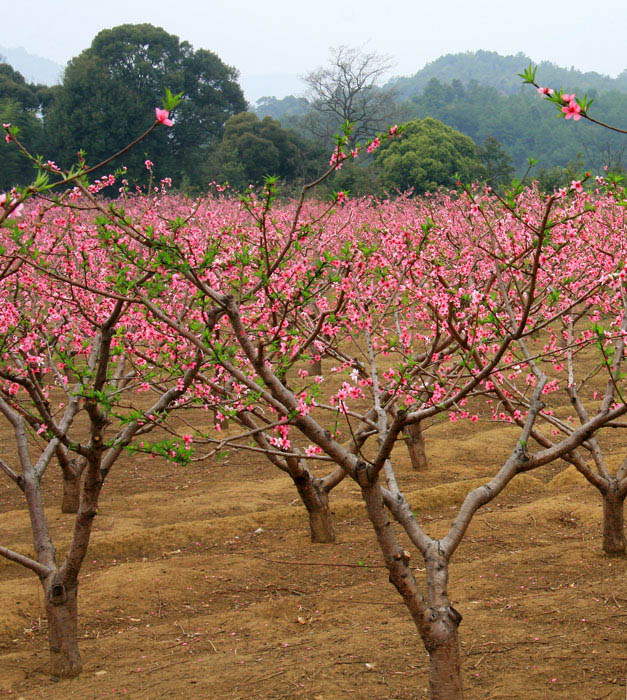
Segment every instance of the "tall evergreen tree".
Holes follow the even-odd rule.
[[[141,177],[144,159],[149,158],[154,162],[156,176],[194,179],[205,152],[214,140],[219,138],[228,117],[246,108],[246,102],[237,81],[238,72],[221,61],[217,55],[205,50],[195,51],[189,43],[150,24],[129,24],[102,31],[94,38],[91,47],[70,61],[65,71],[63,83],[47,119],[48,133],[55,143],[59,159],[66,165],[74,161],[80,148],[87,150],[87,162],[92,164],[119,150],[154,121],[154,108],[160,104],[165,86],[174,93],[182,92],[186,99],[175,115],[173,129],[158,129],[138,148],[124,155],[124,164],[129,167],[130,177]]]

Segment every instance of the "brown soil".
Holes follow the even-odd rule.
[[[337,519],[338,545],[311,545],[304,511],[289,480],[257,455],[238,454],[208,466],[179,467],[139,457],[116,466],[104,491],[88,561],[83,570],[79,595],[81,648],[85,673],[77,680],[54,682],[50,679],[40,587],[34,574],[0,559],[0,696],[16,698],[174,698],[342,700],[427,699],[427,655],[403,605],[389,582],[355,485],[346,480],[330,496]],[[449,591],[462,616],[461,637],[466,697],[472,700],[497,699],[623,700],[627,657],[627,560],[607,559],[601,551],[600,528],[601,504],[597,492],[561,463],[519,478],[502,497],[479,512],[453,562]],[[400,480],[423,525],[433,535],[443,534],[468,487],[496,470],[516,432],[490,424],[471,436],[467,424],[440,423],[425,433],[431,465],[425,473],[414,473],[401,446],[395,458]],[[0,482],[0,542],[28,553],[30,539],[27,515],[14,485]],[[69,535],[73,517],[59,513],[57,474],[50,473],[47,485],[51,527],[61,553]],[[414,553],[418,577],[422,564]]]

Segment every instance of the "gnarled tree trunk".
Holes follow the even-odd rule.
[[[420,423],[409,424],[405,429],[406,438],[405,438],[412,466],[415,470],[427,469],[428,463],[425,446],[425,442]]]
[[[624,506],[625,494],[621,494],[618,488],[618,485],[614,479],[608,489],[602,494],[603,498],[603,549],[605,553],[611,556],[621,556],[625,554],[627,550],[627,543],[624,528]]]
[[[329,506],[329,497],[327,491],[322,488],[319,480],[312,476],[306,469],[302,475],[292,477],[302,501],[308,513],[311,537],[311,541],[315,543],[335,543],[335,533],[332,513]]]
[[[45,606],[48,624],[48,631],[51,660],[51,672],[53,677],[62,678],[68,678],[80,675],[82,668],[82,663],[78,647],[77,618],[77,582],[72,586],[67,585],[59,579],[58,575],[54,575],[44,582]]]
[[[409,564],[410,553],[400,548],[386,511],[383,507],[382,493],[378,483],[368,483],[364,468],[358,475],[369,518],[373,525],[390,574],[390,580],[404,600],[429,655],[430,663],[430,700],[463,700],[460,652],[458,630],[462,617],[450,604],[447,591],[448,575],[448,558],[441,550],[439,541],[433,541],[423,554],[425,560],[427,593],[425,599],[420,593]]]

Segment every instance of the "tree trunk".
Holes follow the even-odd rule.
[[[603,549],[606,554],[610,556],[620,556],[624,555],[627,549],[627,543],[624,530],[624,502],[625,496],[619,495],[617,485],[611,483],[609,488],[603,495]]]
[[[428,549],[425,555],[428,610],[425,613],[425,624],[421,632],[422,639],[429,654],[430,664],[430,700],[462,700],[463,696],[461,670],[461,664],[458,629],[463,617],[450,605],[447,589],[449,561],[441,550],[439,542],[434,542]]]
[[[53,677],[60,678],[68,678],[80,675],[82,668],[82,663],[78,647],[77,622],[77,583],[72,587],[68,587],[55,576],[51,581],[44,583],[45,596],[46,602],[45,606],[48,624],[48,632],[51,657],[51,672]]]
[[[63,493],[61,509],[63,513],[73,514],[78,512],[80,499],[81,477],[81,473],[76,473],[71,468],[63,471]]]
[[[420,423],[415,423],[407,426],[405,430],[406,436],[406,442],[413,468],[417,470],[427,469],[428,463],[425,446],[425,442]]]
[[[86,459],[75,457],[71,458],[67,449],[59,446],[56,451],[57,458],[61,467],[63,483],[63,493],[61,509],[63,513],[77,513],[79,508],[81,483],[82,475],[86,465]]]
[[[311,366],[311,374],[315,376],[321,376],[322,374],[322,360],[320,359],[314,359],[314,360]]]
[[[462,700],[463,696],[460,651],[458,635],[458,627],[462,617],[451,606],[445,608],[433,609],[430,614],[430,627],[428,638],[424,640],[429,656],[430,666],[429,670],[430,700]]]
[[[293,477],[296,487],[308,513],[311,537],[311,541],[315,543],[335,543],[335,536],[333,517],[329,505],[328,493],[319,486],[318,480],[312,477],[309,472],[297,477]]]

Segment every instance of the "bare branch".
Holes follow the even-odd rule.
[[[0,546],[0,555],[33,571],[41,578],[47,577],[51,572],[50,568],[26,556],[9,549]]]

